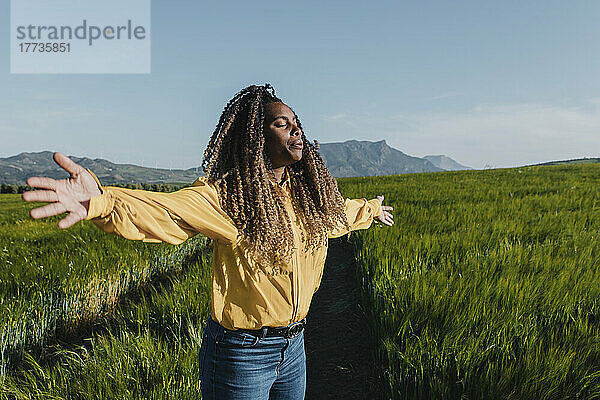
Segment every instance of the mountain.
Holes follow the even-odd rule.
[[[387,145],[385,139],[377,142],[350,140],[345,142],[335,143],[320,143],[319,151],[332,175],[336,177],[349,177],[387,175],[407,173],[430,172],[436,172],[445,170],[426,159],[410,156]],[[73,161],[93,171],[98,177],[102,184],[109,185],[119,183],[191,183],[199,176],[205,175],[201,167],[183,170],[179,169],[170,170],[144,167],[131,164],[118,164],[102,159],[93,159],[68,155]],[[0,158],[0,183],[17,184],[25,184],[27,178],[33,176],[44,176],[56,179],[64,179],[69,175],[53,161],[53,152],[47,151],[41,152],[26,152],[6,158]]]
[[[432,164],[441,169],[449,171],[462,170],[472,170],[473,168],[460,164],[451,158],[444,155],[427,155],[422,158],[429,160]]]
[[[350,140],[345,142],[329,143],[320,143],[319,152],[324,160],[331,174],[336,177],[347,177],[370,176],[425,172],[435,172],[444,171],[427,160],[411,156],[391,147],[383,140],[377,142]]]
[[[193,182],[201,173],[192,168],[185,170],[175,169],[171,170],[143,167],[131,164],[116,164],[103,159],[69,156],[73,161],[93,171],[97,176],[102,184],[129,183],[184,183]],[[0,158],[0,183],[17,184],[25,184],[28,177],[35,176],[43,176],[55,179],[63,179],[69,176],[67,172],[57,165],[53,158],[53,152],[47,151],[29,153],[25,152],[8,158]]]
[[[551,161],[537,164],[527,165],[528,166],[538,166],[553,165],[574,164],[595,163],[600,163],[600,158],[590,158],[584,157],[586,158],[573,159],[567,160]]]

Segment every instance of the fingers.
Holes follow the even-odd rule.
[[[393,215],[391,214],[389,214],[388,219],[389,223],[390,221],[390,226],[392,226],[394,224]]]
[[[379,216],[382,218],[389,218],[393,219],[393,214],[387,210],[393,210],[393,207],[387,206],[382,206],[382,214]]]
[[[57,181],[51,178],[41,177],[31,177],[27,179],[27,185],[31,186],[32,187],[37,187],[45,189],[56,190],[57,185]]]
[[[392,226],[394,223],[392,214],[386,211],[385,210],[379,218],[378,216],[378,220],[385,224],[389,226]]]
[[[59,152],[55,152],[53,156],[56,163],[64,169],[71,174],[74,174],[79,172],[84,168],[74,162],[69,158],[63,154]]]
[[[44,206],[30,210],[30,216],[35,219],[38,219],[56,215],[63,213],[67,211],[65,207],[62,203],[55,202]]]
[[[384,218],[383,217],[382,222],[385,224],[389,226],[392,226],[393,224],[393,220],[388,217],[389,218]]]
[[[381,205],[382,213],[378,218],[378,220],[385,224],[391,227],[394,223],[393,219],[393,215],[389,211],[393,211],[393,207],[385,205]],[[384,195],[378,195],[377,198],[381,203],[383,203],[384,197]]]
[[[74,212],[70,212],[69,215],[58,222],[58,227],[61,229],[66,229],[78,222],[82,220],[81,216]]]
[[[58,201],[58,196],[55,191],[49,190],[37,190],[35,191],[27,191],[22,194],[22,199],[26,201],[49,202],[54,202]]]

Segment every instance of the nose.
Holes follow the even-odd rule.
[[[296,135],[294,134],[300,135],[301,130],[300,129],[297,125],[294,125],[294,129],[292,130],[291,135]]]

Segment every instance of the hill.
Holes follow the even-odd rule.
[[[411,156],[391,147],[383,140],[377,142],[350,140],[345,142],[333,143],[320,143],[319,151],[332,175],[338,177],[377,176],[409,173],[432,172],[461,169],[471,169],[460,164],[446,156],[428,156],[433,160]],[[100,158],[93,159],[68,155],[77,163],[93,171],[104,184],[131,183],[189,183],[204,175],[201,167],[185,169],[165,169],[144,167],[132,164],[119,164]],[[0,158],[0,183],[13,184],[25,184],[27,178],[33,176],[45,176],[57,179],[64,179],[68,175],[54,161],[50,150],[40,152],[25,152],[6,158]]]
[[[184,183],[194,181],[199,175],[194,168],[184,170],[176,169],[170,170],[144,167],[131,164],[118,164],[99,158],[93,159],[68,155],[73,161],[93,171],[103,184],[128,183]],[[55,179],[64,179],[69,175],[53,161],[53,152],[47,151],[41,152],[26,152],[7,158],[0,158],[0,183],[15,184],[25,184],[27,178],[33,176],[46,176]]]
[[[576,164],[595,163],[600,163],[600,158],[578,158],[580,159],[561,160],[557,161],[553,161],[536,164],[528,165],[526,166],[533,166],[554,165]]]
[[[368,176],[391,175],[396,174],[443,171],[443,169],[435,166],[430,161],[417,157],[410,156],[398,150],[391,147],[383,140],[377,142],[350,140],[345,142],[333,143],[321,143],[319,151],[325,161],[330,172],[336,177],[349,177]]]
[[[427,155],[422,158],[429,160],[432,164],[441,169],[449,171],[462,170],[472,170],[473,168],[463,165],[457,162],[451,158],[444,155]]]

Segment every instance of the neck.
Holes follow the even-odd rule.
[[[274,168],[273,167],[273,172],[275,176],[276,183],[282,182],[281,181],[285,170],[285,166],[280,166],[282,167]],[[273,179],[272,175],[270,175],[270,178]]]

